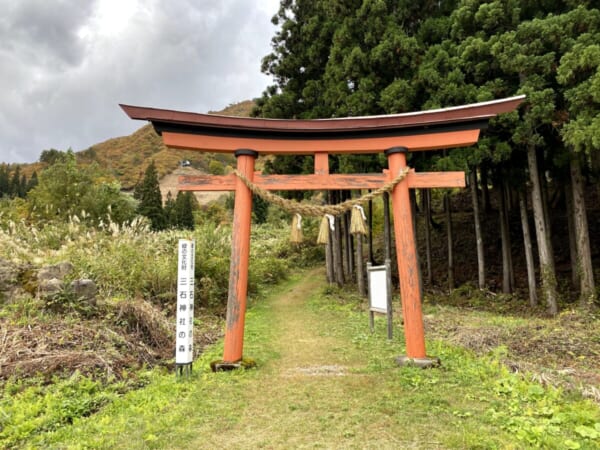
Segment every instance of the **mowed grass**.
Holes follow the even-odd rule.
[[[375,334],[369,331],[368,318],[357,299],[342,292],[325,286],[322,273],[313,271],[302,275],[274,289],[268,298],[253,302],[246,318],[245,356],[256,359],[257,369],[217,373],[210,373],[209,362],[220,358],[222,349],[218,344],[197,361],[190,379],[176,378],[173,373],[154,371],[149,374],[150,385],[117,398],[93,416],[75,419],[73,424],[52,432],[37,435],[24,444],[24,448],[119,448],[123,449],[242,448],[424,448],[600,448],[600,411],[595,404],[527,381],[503,368],[492,354],[485,358],[477,358],[467,351],[439,342],[428,342],[429,353],[441,357],[442,367],[428,370],[395,366],[394,357],[404,353],[402,331],[396,328],[393,342],[387,342],[384,317],[377,320]]]

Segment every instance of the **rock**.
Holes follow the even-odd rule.
[[[42,267],[38,272],[37,278],[41,285],[44,280],[48,280],[55,279],[62,280],[65,276],[72,272],[74,266],[69,262],[64,261],[55,265]]]
[[[76,297],[82,299],[86,301],[91,305],[96,305],[96,297],[97,289],[96,285],[93,280],[89,279],[79,279],[75,280],[71,283],[71,287]]]
[[[12,295],[17,286],[18,282],[19,269],[16,265],[9,261],[4,259],[0,258],[0,301],[5,299],[9,299]]]
[[[44,279],[39,282],[38,289],[38,297],[43,298],[51,296],[61,291],[63,286],[62,285],[62,281],[57,278],[53,278],[49,279]]]
[[[8,289],[17,284],[18,278],[19,270],[17,266],[11,262],[7,260],[0,258],[0,292]]]
[[[37,293],[38,297],[43,298],[51,296],[61,291],[63,287],[63,280],[65,276],[72,272],[74,266],[69,262],[64,261],[55,265],[42,267],[37,274],[38,286]]]
[[[27,275],[33,273],[31,265],[27,264],[20,264],[1,258],[0,259],[0,302],[5,301],[10,301],[17,297],[30,293],[31,295],[35,294],[36,287],[36,283],[33,283],[33,294],[27,288],[32,287],[27,284],[30,281]]]

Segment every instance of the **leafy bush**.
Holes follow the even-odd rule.
[[[209,166],[209,172],[214,175],[224,175],[225,173],[225,167],[222,162],[215,159],[214,159],[210,161]]]
[[[30,214],[45,220],[67,220],[74,215],[79,215],[80,219],[92,222],[97,222],[108,215],[115,221],[122,223],[134,217],[135,203],[119,191],[121,186],[95,164],[87,166],[77,166],[74,153],[70,151],[40,174],[38,185],[28,193]]]

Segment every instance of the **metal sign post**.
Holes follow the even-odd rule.
[[[393,323],[392,300],[391,263],[390,259],[386,259],[385,265],[379,266],[372,266],[370,262],[367,265],[369,298],[370,305],[369,312],[370,330],[374,333],[374,316],[375,312],[382,313],[387,315],[387,324],[388,338],[390,341],[393,337]]]
[[[193,336],[194,314],[194,275],[195,253],[195,242],[192,240],[186,240],[180,239],[178,247],[178,268],[177,291],[176,338],[176,344],[175,355],[176,373],[181,375],[185,372],[188,376],[191,373],[193,361]]]

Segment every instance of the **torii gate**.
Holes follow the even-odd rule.
[[[526,96],[516,97],[444,109],[389,115],[309,120],[291,120],[229,117],[124,105],[120,105],[130,118],[150,121],[168,147],[235,154],[237,161],[237,170],[250,181],[266,190],[300,190],[375,189],[390,181],[406,167],[407,153],[446,148],[471,146],[477,142],[482,128],[486,127],[489,119],[499,114],[515,110]],[[416,173],[412,170],[393,190],[392,199],[401,299],[404,322],[407,359],[427,366],[431,361],[426,356],[416,247],[408,188],[444,188],[465,186],[464,172],[444,172]],[[235,191],[232,245],[223,364],[234,368],[242,360],[250,243],[252,192],[236,174],[220,176],[180,177],[180,189],[191,191]],[[328,154],[365,154],[384,152],[387,157],[389,169],[382,174],[364,174],[338,175],[329,173]],[[263,175],[254,171],[255,160],[260,154],[314,155],[314,175]]]

